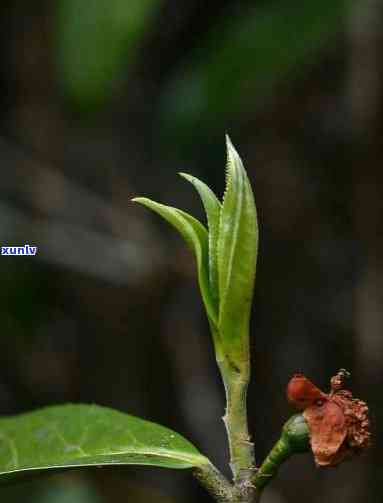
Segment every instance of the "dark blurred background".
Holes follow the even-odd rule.
[[[3,0],[0,9],[0,239],[1,245],[38,245],[37,257],[0,257],[0,414],[14,414],[48,404],[67,402],[96,402],[162,423],[189,437],[227,473],[227,455],[223,422],[224,396],[197,287],[193,260],[181,239],[156,216],[129,201],[135,195],[142,195],[183,208],[203,218],[200,203],[192,188],[176,175],[178,171],[190,172],[206,181],[219,195],[223,191],[225,155],[224,133],[228,132],[244,160],[255,191],[260,221],[260,246],[252,329],[252,381],[248,406],[258,462],[262,460],[278,436],[280,427],[292,412],[285,399],[285,386],[292,373],[302,371],[324,389],[337,369],[344,366],[352,373],[351,386],[356,396],[369,401],[374,425],[374,446],[367,455],[332,470],[317,470],[308,454],[290,460],[265,493],[264,503],[382,502],[382,469],[383,243],[383,78],[383,1],[251,0],[56,0]],[[17,503],[209,502],[209,498],[187,472],[131,467],[65,474],[1,490],[2,500]]]

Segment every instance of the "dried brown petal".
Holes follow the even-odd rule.
[[[303,375],[295,375],[290,381],[287,388],[288,399],[298,408],[304,409],[304,416],[308,424],[310,432],[310,441],[316,464],[320,466],[334,466],[356,453],[360,453],[364,449],[370,445],[370,424],[367,404],[361,400],[353,398],[352,392],[344,389],[345,378],[350,375],[342,368],[331,380],[331,391],[329,395],[325,394]]]
[[[327,401],[320,405],[315,405],[306,409],[303,414],[309,426],[310,434],[310,441],[316,464],[322,466],[336,465],[335,461],[340,462],[343,456],[338,461],[338,455],[341,447],[347,436],[347,429],[345,417],[340,407],[335,403],[331,401]]]
[[[336,403],[340,405],[345,416],[348,435],[347,436],[347,442],[350,448],[351,448],[357,453],[370,445],[370,439],[371,435],[370,430],[370,423],[368,415],[368,406],[364,401],[352,398],[351,392],[341,391],[333,395],[332,400]]]

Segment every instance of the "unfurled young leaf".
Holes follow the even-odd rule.
[[[17,416],[0,419],[0,482],[8,481],[20,476],[38,474],[47,471],[56,471],[83,467],[113,465],[148,465],[180,469],[203,466],[210,462],[188,441],[178,434],[160,425],[107,408],[94,405],[64,405],[49,407]]]
[[[209,278],[212,294],[215,301],[218,306],[218,300],[219,296],[218,289],[218,279],[217,256],[217,249],[221,203],[210,188],[203,182],[194,176],[184,173],[180,173],[180,175],[194,185],[200,196],[206,213],[209,231]]]
[[[164,205],[143,197],[137,197],[132,200],[144,205],[157,213],[161,216],[177,229],[192,250],[196,258],[198,273],[198,278],[202,296],[209,319],[215,324],[217,323],[217,309],[211,291],[209,281],[209,262],[208,253],[209,255],[208,233],[205,227],[195,218],[179,209]]]
[[[220,216],[218,244],[217,248],[219,291],[219,315],[218,328],[225,353],[237,369],[241,369],[248,365],[249,343],[249,324],[255,276],[258,245],[258,232],[256,208],[251,187],[240,157],[227,136],[227,159],[226,188]]]

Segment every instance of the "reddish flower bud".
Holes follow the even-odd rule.
[[[334,466],[355,453],[359,453],[370,445],[370,424],[368,416],[368,407],[365,402],[353,398],[351,391],[342,389],[348,373],[342,369],[331,380],[331,392],[327,396],[302,375],[296,375],[290,381],[287,388],[288,399],[297,407],[304,410],[303,414],[309,426],[311,448],[314,455],[316,464],[320,466]]]

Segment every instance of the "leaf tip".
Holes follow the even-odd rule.
[[[145,203],[143,202],[147,199],[144,197],[133,197],[132,199],[131,197],[131,202],[138,203]]]
[[[191,175],[184,172],[178,172],[179,176],[180,176],[188,181],[192,182],[192,181],[194,177]]]
[[[224,194],[223,197],[223,202],[227,192],[232,181],[234,166],[235,160],[235,156],[238,156],[238,154],[232,143],[230,138],[228,134],[225,135],[226,141],[226,158],[225,177],[226,181]]]
[[[238,152],[234,146],[228,134],[225,135],[226,139],[227,155],[228,160],[235,158],[241,159],[238,153]]]

